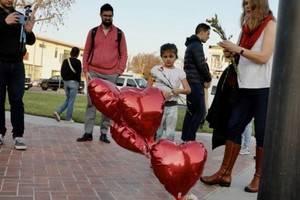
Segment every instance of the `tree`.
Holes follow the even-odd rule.
[[[71,6],[75,3],[75,0],[17,0],[13,3],[15,4],[14,6],[17,10],[24,9],[25,6],[30,5],[32,10],[31,16],[35,16],[36,20],[36,22],[38,22],[42,23],[41,25],[47,24],[49,25],[53,25],[57,27],[60,25],[64,25],[63,21],[64,21],[67,11],[69,11]]]
[[[128,69],[134,72],[134,73],[142,75],[145,79],[148,79],[150,72],[151,69],[156,65],[158,65],[162,63],[161,58],[158,56],[153,55],[155,54],[150,54],[142,53],[144,54],[139,54],[135,56],[133,56],[131,60],[128,63]]]

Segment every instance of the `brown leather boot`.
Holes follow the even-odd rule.
[[[263,151],[263,148],[259,147],[257,147],[256,150],[256,170],[253,178],[250,184],[243,189],[247,192],[255,193],[258,192],[260,179],[262,170]]]
[[[218,172],[217,172],[211,176],[200,177],[200,181],[201,181],[206,184],[211,185],[218,184],[223,187],[229,187],[231,183],[231,173],[236,160],[241,148],[241,145],[235,143],[227,139],[226,143],[223,161],[221,166]]]

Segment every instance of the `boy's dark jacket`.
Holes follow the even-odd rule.
[[[9,25],[6,24],[5,19],[8,15],[10,13],[7,13],[4,9],[0,7],[0,61],[6,61],[13,62],[22,61],[24,56],[26,52],[26,49],[22,51],[21,49],[20,42],[21,24]],[[36,39],[34,33],[32,32],[26,34],[26,44],[30,45],[34,44]],[[16,12],[16,10],[12,9],[11,12]]]
[[[195,83],[211,82],[211,76],[205,57],[203,49],[203,45],[201,41],[198,36],[194,35],[190,36],[192,37],[187,38],[185,44],[187,48],[186,49],[184,59],[184,70],[186,73],[187,79],[190,84]]]

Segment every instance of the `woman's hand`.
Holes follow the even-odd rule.
[[[225,51],[229,52],[229,56],[231,51],[233,53],[238,53],[240,52],[242,48],[239,46],[235,44],[230,41],[226,40],[220,42],[217,44],[225,49]],[[225,55],[226,57],[227,52]]]

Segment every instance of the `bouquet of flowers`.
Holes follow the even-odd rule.
[[[215,16],[210,19],[207,19],[206,22],[208,22],[213,29],[212,30],[218,34],[222,40],[229,40],[233,37],[232,36],[231,34],[228,38],[226,35],[224,30],[220,24],[218,18],[217,14],[215,14]],[[239,74],[237,66],[235,59],[235,57],[233,53],[231,53],[229,59],[230,59],[230,63],[234,66],[235,71],[239,78]]]

